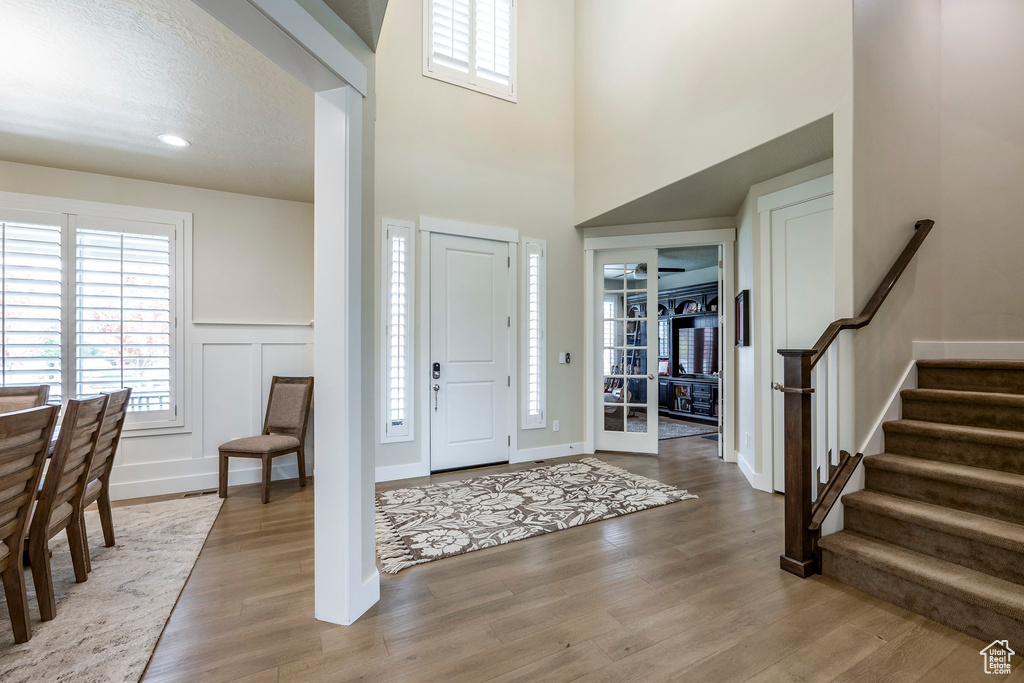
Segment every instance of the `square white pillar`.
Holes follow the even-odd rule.
[[[315,93],[314,284],[314,344],[315,404],[318,418],[315,433],[315,618],[348,626],[379,600],[379,574],[375,564],[374,465],[372,452],[364,453],[361,442],[361,357],[360,316],[361,294],[361,236],[362,96],[350,86]]]

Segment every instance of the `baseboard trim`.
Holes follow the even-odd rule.
[[[423,477],[430,475],[430,468],[429,463],[416,462],[407,464],[387,466],[380,466],[375,468],[375,482],[379,483],[407,479]]]
[[[757,474],[754,468],[742,453],[736,451],[736,463],[740,470],[753,488],[764,492],[773,493],[771,478]]]
[[[516,464],[585,454],[584,446],[584,442],[571,443],[518,450],[512,456],[510,460],[510,464]]]
[[[215,469],[211,472],[202,472],[155,479],[110,483],[111,499],[117,501],[144,497],[183,493],[192,491],[216,489],[218,485],[219,473]],[[262,472],[259,466],[244,465],[237,467],[232,463],[229,473],[229,486],[258,483],[262,481]],[[298,467],[293,463],[272,466],[271,481],[298,479]],[[307,462],[307,476],[313,476],[312,465]]]

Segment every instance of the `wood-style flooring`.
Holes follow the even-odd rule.
[[[381,602],[353,626],[340,627],[313,619],[313,488],[300,489],[295,481],[274,483],[270,505],[260,504],[259,486],[233,487],[149,664],[144,681],[382,681],[715,681],[855,681],[948,682],[1006,680],[982,674],[981,642],[821,576],[802,581],[778,569],[782,541],[783,498],[752,490],[738,468],[715,458],[716,442],[698,437],[662,441],[660,456],[597,454],[610,463],[697,493],[701,498],[406,569],[396,575],[381,574]],[[502,467],[436,476],[433,480],[450,480],[510,469]],[[1024,681],[1021,665],[1009,680]],[[422,484],[425,479],[380,486]]]

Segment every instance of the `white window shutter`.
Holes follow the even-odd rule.
[[[4,222],[0,217],[0,250],[3,305],[0,309],[3,327],[2,350],[2,384],[7,387],[46,384],[50,386],[50,402],[59,403],[62,397],[62,284],[61,279],[62,247],[62,226],[59,219],[49,224],[42,222]]]
[[[431,24],[431,51],[432,61],[443,66],[468,74],[470,67],[470,52],[471,38],[470,34],[471,16],[470,0],[432,0]]]
[[[174,307],[172,299],[172,257],[170,236],[78,229],[75,243],[75,335],[76,339],[75,394],[85,396],[132,387],[129,412],[173,412],[172,379]]]
[[[413,387],[412,361],[413,349],[413,225],[385,220],[383,226],[384,239],[382,271],[384,275],[382,316],[384,320],[382,408],[383,427],[381,437],[383,442],[407,441],[412,439]]]
[[[476,75],[487,80],[504,86],[510,84],[512,53],[512,13],[511,0],[476,0]]]
[[[542,240],[526,239],[524,243],[524,271],[523,276],[524,298],[523,313],[524,317],[523,332],[524,336],[522,365],[524,370],[523,389],[522,428],[543,428],[546,424],[544,417],[546,406],[546,287],[545,244]]]

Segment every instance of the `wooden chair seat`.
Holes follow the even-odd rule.
[[[268,504],[272,462],[274,457],[296,453],[300,486],[306,486],[304,443],[313,390],[313,377],[275,377],[272,381],[262,433],[258,436],[239,438],[222,444],[219,448],[219,478],[218,493],[221,498],[227,498],[228,464],[230,457],[260,458],[262,462],[262,502]]]
[[[73,513],[73,508],[70,502],[65,502],[56,508],[51,514],[51,520],[49,528],[47,532],[51,538],[54,535],[65,528]],[[33,504],[29,516],[28,528],[26,531],[26,542],[28,539],[28,531],[31,529],[32,521],[35,517],[38,505],[38,499]]]
[[[222,452],[228,452],[244,457],[249,454],[256,456],[268,453],[277,453],[282,454],[295,452],[301,444],[299,438],[289,435],[270,434],[258,436],[239,438],[223,444],[218,448]]]

